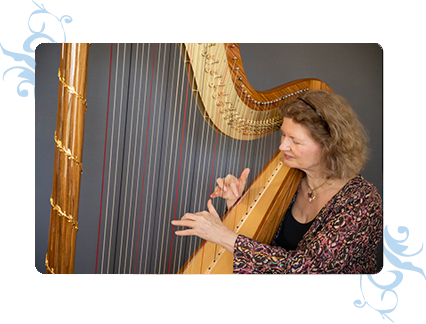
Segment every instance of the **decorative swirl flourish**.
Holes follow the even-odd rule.
[[[31,44],[38,39],[46,39],[50,42],[56,42],[52,37],[45,33],[46,22],[44,21],[39,31],[31,27],[31,18],[35,15],[42,14],[46,14],[56,18],[60,24],[63,32],[63,42],[66,42],[66,36],[63,24],[63,22],[68,24],[72,22],[72,18],[66,15],[59,18],[54,15],[45,9],[44,5],[39,5],[33,1],[32,2],[39,8],[32,12],[28,20],[28,28],[32,34],[24,41],[23,46],[24,51],[29,54],[16,53],[6,50],[0,43],[0,47],[4,55],[10,56],[17,62],[23,62],[28,66],[15,66],[8,69],[3,73],[3,81],[6,74],[11,70],[18,69],[22,71],[17,77],[25,79],[19,83],[17,87],[17,92],[20,97],[28,97],[28,91],[20,88],[24,84],[29,84],[35,87],[35,61],[34,56],[35,50],[32,49]]]
[[[384,232],[384,240],[389,248],[390,250],[383,246],[384,254],[389,262],[394,266],[400,269],[414,271],[420,273],[426,281],[426,277],[424,271],[420,268],[413,265],[412,262],[403,262],[396,256],[407,257],[411,257],[420,253],[423,249],[423,243],[419,251],[413,254],[406,254],[402,253],[409,247],[403,244],[409,237],[409,229],[401,225],[398,229],[398,232],[402,234],[406,234],[404,239],[400,240],[396,240],[389,234],[387,225]],[[361,293],[364,300],[363,301],[359,300],[354,301],[354,305],[360,309],[366,305],[380,313],[383,319],[386,318],[393,322],[391,318],[387,315],[395,310],[398,304],[398,296],[394,289],[403,281],[403,272],[395,270],[391,270],[387,272],[395,274],[395,280],[387,285],[380,285],[374,280],[373,275],[366,275],[370,282],[376,287],[382,290],[381,299],[382,303],[386,294],[390,293],[395,296],[395,304],[393,308],[382,309],[378,309],[372,306],[365,298],[363,290],[363,278],[365,275],[360,275],[360,283]]]
[[[64,36],[64,42],[66,42],[66,36],[62,21],[63,20],[65,21],[64,22],[68,24],[72,22],[72,18],[70,16],[66,15],[59,18],[49,12],[45,9],[44,5],[39,5],[33,1],[33,3],[41,10],[35,10],[30,16],[28,22],[28,27],[33,34],[34,34],[28,38],[34,37],[33,39],[40,38],[44,37],[53,41],[54,43],[54,40],[49,36],[43,33],[43,32],[45,28],[45,23],[44,21],[40,31],[36,31],[32,29],[30,25],[30,21],[32,16],[38,14],[48,14],[52,16],[58,20],[61,25]],[[35,37],[33,36],[36,35],[39,35],[39,37]]]
[[[29,67],[16,66],[8,69],[4,72],[3,77],[3,81],[5,75],[10,71],[16,69],[22,70],[22,72],[17,76],[25,79],[19,83],[17,88],[17,92],[19,96],[24,97],[28,96],[28,90],[21,90],[21,85],[27,83],[31,84],[34,88],[35,82],[35,59],[29,55],[10,52],[3,48],[3,47],[0,43],[0,47],[4,54],[11,57],[18,62],[24,61]]]

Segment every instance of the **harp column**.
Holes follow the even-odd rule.
[[[87,107],[86,101],[88,61],[90,44],[62,44],[60,67],[58,73],[59,82],[57,124],[54,137],[55,143],[55,154],[52,195],[50,199],[51,209],[48,248],[45,261],[46,273],[74,273],[76,238],[78,227],[78,215],[81,174],[83,170],[82,159],[85,115]]]

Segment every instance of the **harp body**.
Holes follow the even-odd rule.
[[[288,206],[294,194],[303,175],[300,171],[290,169],[282,163],[282,153],[277,152],[257,177],[249,186],[245,193],[235,205],[229,211],[224,217],[223,221],[226,227],[233,229],[234,232],[253,238],[262,243],[270,243],[282,219],[282,210]],[[210,274],[230,274],[233,270],[233,257],[231,253],[211,242],[204,242],[192,256],[180,271],[180,273],[189,274],[199,273]]]
[[[192,238],[176,238],[170,222],[187,212],[195,212],[204,209],[217,177],[222,177],[229,173],[238,174],[246,167],[251,167],[251,183],[239,201],[222,217],[225,225],[237,232],[266,243],[270,242],[281,221],[283,214],[295,192],[302,176],[301,172],[289,169],[282,164],[280,152],[273,153],[278,146],[280,135],[275,133],[283,123],[277,110],[282,103],[293,100],[302,92],[319,89],[332,90],[318,79],[304,79],[288,83],[268,91],[259,92],[252,88],[245,75],[238,44],[174,44],[139,45],[115,45],[111,47],[110,74],[104,145],[103,161],[99,158],[101,151],[93,152],[95,147],[88,141],[85,159],[98,161],[93,170],[84,164],[88,180],[82,179],[82,186],[97,182],[96,186],[91,192],[100,192],[100,197],[83,195],[80,205],[80,219],[99,216],[99,229],[96,236],[79,223],[79,235],[98,238],[90,244],[97,247],[94,273],[232,273],[232,255],[218,246]],[[86,123],[86,129],[97,123],[104,123],[103,117]],[[224,202],[216,201],[215,206],[220,214],[225,209]],[[60,240],[66,237],[57,237],[49,245],[61,245]],[[51,224],[58,215],[52,206]],[[98,213],[90,210],[95,204],[100,205]],[[59,216],[63,227],[68,221]],[[88,110],[92,109],[88,92]],[[78,194],[68,199],[78,201]],[[100,174],[92,181],[91,174]]]
[[[278,108],[285,102],[292,101],[305,91],[322,89],[331,90],[325,83],[317,79],[304,79],[292,82],[268,91],[258,92],[250,84],[244,71],[238,44],[185,44],[184,58],[193,81],[193,89],[200,109],[209,125],[219,132],[227,136],[241,140],[251,140],[263,137],[280,129],[282,121]],[[250,185],[241,199],[229,211],[223,218],[224,224],[235,232],[252,238],[260,242],[269,244],[277,230],[303,176],[302,172],[290,169],[282,163],[283,155],[278,150]],[[209,242],[203,242],[178,273],[231,274],[233,256],[223,248]]]

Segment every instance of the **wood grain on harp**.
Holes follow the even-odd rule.
[[[279,129],[283,120],[279,114],[279,107],[285,102],[293,100],[302,93],[314,89],[331,89],[321,81],[314,79],[307,79],[296,81],[271,91],[259,92],[253,89],[250,85],[245,74],[237,44],[210,44],[206,45],[185,44],[186,52],[190,63],[189,67],[193,69],[194,86],[206,90],[201,94],[197,91],[199,107],[203,114],[210,117],[209,124],[219,132],[231,137],[243,140],[252,140],[269,134]],[[245,194],[238,202],[224,217],[223,224],[235,232],[255,239],[264,243],[270,243],[283,217],[283,211],[288,207],[302,177],[302,172],[291,170],[282,163],[282,154],[278,151],[249,187]],[[232,273],[232,254],[212,242],[203,242],[178,273]],[[228,63],[221,65],[217,63],[224,61]]]
[[[246,235],[265,243],[270,242],[280,222],[281,212],[290,201],[301,178],[301,173],[282,165],[280,152],[275,150],[279,145],[280,137],[278,132],[282,122],[278,109],[283,103],[293,100],[306,91],[321,89],[332,90],[318,79],[303,79],[291,82],[267,91],[255,91],[247,79],[237,44],[112,44],[108,60],[90,61],[99,69],[109,69],[108,85],[101,89],[99,79],[91,91],[100,91],[109,100],[106,109],[94,118],[88,115],[85,128],[105,129],[105,142],[93,144],[89,140],[85,149],[85,177],[102,170],[91,190],[100,195],[83,195],[79,197],[65,197],[65,189],[59,197],[53,189],[54,215],[62,223],[67,222],[75,237],[76,230],[65,216],[57,217],[59,209],[79,225],[79,235],[85,235],[86,228],[81,220],[87,217],[98,217],[96,233],[93,244],[96,248],[95,273],[232,273],[232,255],[218,246],[193,237],[176,237],[171,221],[187,213],[204,209],[217,179],[228,174],[240,174],[247,166],[251,170],[246,191],[222,219],[226,226],[237,233]],[[62,152],[61,163],[72,166],[76,177],[81,175],[82,155],[72,144],[72,131],[63,127],[75,124],[71,121],[64,126],[58,125],[56,140],[57,151]],[[76,80],[71,82],[65,70],[60,68],[61,96],[72,99],[78,107],[78,116],[83,117],[86,109],[86,94],[79,85],[83,74],[75,74]],[[60,273],[59,259],[62,255],[49,252],[46,263],[48,272]],[[225,214],[225,203],[215,199],[215,207],[219,214]],[[67,201],[81,207],[79,220],[77,211],[62,205]],[[97,216],[84,206],[99,205]],[[55,246],[57,237],[52,236],[49,246]],[[90,151],[102,146],[102,154]],[[82,142],[82,131],[75,138]],[[95,167],[86,161],[98,161]],[[65,116],[62,110],[58,110],[60,117]],[[63,56],[63,60],[69,62],[69,56]],[[87,93],[89,103],[91,93]]]
[[[58,72],[59,83],[57,115],[57,125],[54,140],[56,144],[52,194],[50,199],[51,209],[48,249],[45,259],[46,273],[73,273],[74,267],[76,240],[76,235],[78,228],[78,217],[81,174],[83,170],[82,162],[85,115],[87,108],[86,98],[87,86],[87,76],[90,44],[62,44],[60,66]]]

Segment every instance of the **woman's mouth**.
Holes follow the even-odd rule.
[[[294,157],[286,154],[284,154],[284,159],[289,160],[294,159]]]

